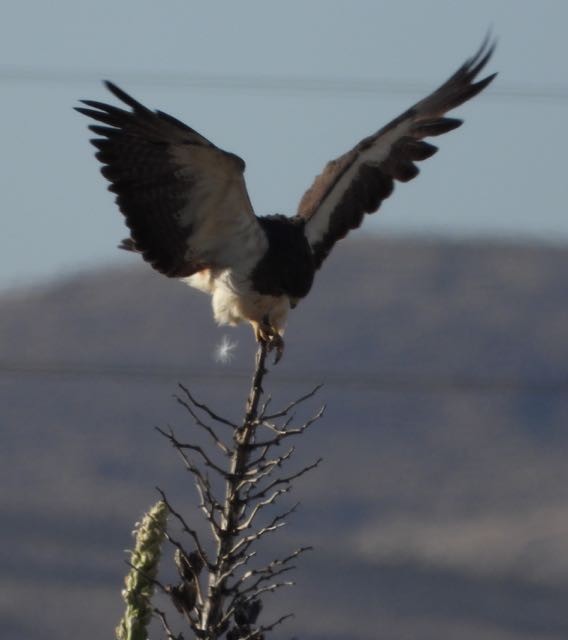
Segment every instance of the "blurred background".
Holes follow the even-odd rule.
[[[296,615],[274,638],[559,640],[568,636],[568,471],[566,467],[568,402],[568,235],[566,163],[568,85],[566,79],[568,5],[561,1],[479,0],[474,4],[440,0],[330,2],[158,3],[141,0],[43,3],[7,0],[0,26],[0,61],[2,165],[0,257],[1,538],[0,629],[5,636],[24,640],[111,637],[122,610],[120,590],[132,525],[155,499],[158,484],[191,520],[199,518],[191,482],[153,426],[170,424],[189,437],[193,427],[172,398],[180,381],[235,420],[242,410],[254,349],[250,329],[215,328],[206,296],[162,277],[115,247],[126,232],[91,151],[85,119],[71,110],[80,98],[109,99],[100,81],[109,78],[149,106],[169,112],[247,162],[247,185],[257,213],[294,213],[301,195],[324,165],[436,87],[477,49],[489,28],[500,40],[488,70],[501,74],[486,92],[454,113],[467,121],[462,128],[439,139],[440,153],[421,165],[421,176],[396,190],[380,211],[334,250],[309,297],[290,317],[285,358],[268,376],[275,404],[283,404],[321,382],[325,385],[307,412],[326,402],[327,416],[303,440],[296,467],[322,455],[323,466],[299,482],[294,494],[303,507],[265,549],[273,555],[309,543],[316,549],[299,563],[296,587],[267,601],[267,619],[293,610]],[[234,361],[222,366],[212,355],[224,335],[237,342]]]

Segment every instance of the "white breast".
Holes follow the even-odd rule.
[[[283,333],[288,312],[290,308],[290,299],[286,296],[276,296],[262,295],[252,289],[249,278],[232,270],[228,269],[220,272],[205,270],[184,279],[187,284],[212,295],[212,303],[215,321],[221,325],[235,325],[245,321],[255,324],[262,324],[266,316],[271,326],[281,334]]]

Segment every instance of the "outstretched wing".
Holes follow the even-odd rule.
[[[372,213],[378,209],[382,201],[392,193],[395,180],[406,183],[420,172],[414,162],[426,159],[438,151],[436,147],[422,140],[426,137],[439,135],[455,129],[462,124],[461,120],[443,117],[446,112],[460,105],[479,93],[492,81],[496,73],[476,82],[476,77],[485,66],[493,53],[496,44],[486,40],[476,54],[462,65],[442,86],[377,132],[363,140],[347,153],[327,164],[322,173],[304,195],[299,205],[298,215],[305,219],[305,232],[313,252],[316,264],[319,268],[335,243],[351,230],[360,226],[365,213]]]
[[[267,240],[252,209],[243,176],[245,165],[242,159],[217,147],[195,131],[178,120],[160,111],[152,112],[109,81],[106,87],[132,110],[128,111],[99,102],[87,100],[81,101],[90,108],[78,107],[78,111],[103,124],[88,127],[100,137],[90,140],[98,150],[96,156],[103,165],[101,172],[110,182],[109,190],[116,192],[116,201],[131,232],[131,238],[123,243],[123,247],[141,252],[145,260],[161,273],[171,277],[185,277],[205,268],[223,268],[235,266],[240,262],[260,259],[267,247]]]

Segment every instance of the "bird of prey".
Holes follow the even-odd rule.
[[[365,213],[374,213],[392,192],[395,182],[408,182],[420,172],[415,163],[433,155],[438,149],[423,139],[455,130],[463,121],[444,115],[484,90],[497,74],[477,79],[494,51],[495,43],[486,38],[479,50],[436,90],[340,157],[330,161],[303,196],[295,216],[274,215],[256,216],[244,182],[245,163],[239,156],[221,149],[193,129],[162,111],[151,111],[111,82],[104,83],[110,92],[131,109],[127,110],[96,101],[86,100],[76,110],[100,123],[88,127],[98,136],[92,140],[105,177],[130,230],[130,237],[122,242],[121,247],[139,253],[155,270],[211,294],[216,323],[233,325],[247,320],[252,326],[257,340],[267,343],[280,359],[284,345],[282,337],[288,312],[309,293],[316,273],[336,242],[361,225]]]

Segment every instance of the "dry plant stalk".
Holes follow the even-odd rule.
[[[294,445],[281,454],[282,444],[303,433],[323,415],[324,407],[300,426],[292,426],[294,408],[317,393],[319,387],[294,401],[280,411],[269,412],[270,397],[261,405],[268,347],[260,343],[256,357],[256,364],[243,421],[237,424],[217,414],[205,404],[198,402],[187,388],[180,384],[182,395],[176,399],[188,411],[196,425],[206,433],[213,443],[217,457],[201,446],[180,441],[172,429],[158,429],[180,454],[187,469],[193,476],[200,500],[199,506],[209,526],[215,544],[207,543],[177,510],[170,503],[164,492],[159,489],[162,499],[192,545],[191,551],[165,531],[165,536],[175,548],[175,561],[180,579],[178,584],[164,586],[156,582],[186,620],[195,637],[206,640],[263,640],[268,632],[290,616],[286,615],[269,624],[258,624],[263,595],[294,583],[282,577],[294,568],[293,561],[311,547],[300,547],[284,557],[273,559],[262,566],[253,568],[251,561],[256,555],[255,544],[267,535],[280,529],[297,505],[272,517],[261,526],[258,522],[263,511],[289,492],[295,480],[317,466],[321,459],[292,473],[283,473],[282,468],[294,454]],[[155,609],[169,640],[182,640],[183,635],[174,633],[163,611]],[[222,499],[215,494],[213,478],[221,479],[224,492]],[[219,436],[221,429],[228,431],[231,437]],[[222,462],[216,461],[220,453]]]
[[[141,521],[137,523],[133,532],[135,539],[135,548],[131,551],[129,565],[131,569],[125,579],[125,586],[122,592],[123,599],[126,604],[125,613],[115,631],[117,640],[147,640],[147,629],[153,612],[151,601],[154,592],[155,580],[161,555],[161,549],[164,538],[168,514],[168,509],[163,501],[159,501],[148,512]]]

